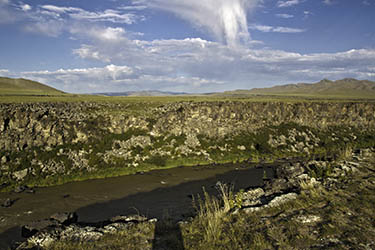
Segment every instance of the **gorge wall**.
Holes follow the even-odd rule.
[[[121,169],[132,172],[148,167],[196,163],[206,163],[258,157],[270,153],[275,156],[320,153],[332,145],[353,145],[357,143],[373,143],[372,133],[375,127],[375,102],[275,102],[220,101],[153,103],[140,102],[129,103],[45,103],[23,104],[0,104],[0,156],[1,160],[0,175],[3,188],[18,183],[30,183],[35,186],[49,178],[49,182],[54,183],[59,176],[81,176],[85,173],[96,173]]]

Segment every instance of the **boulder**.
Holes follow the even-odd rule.
[[[2,204],[1,206],[4,207],[8,208],[6,207],[11,207],[15,201],[9,198],[7,198]]]
[[[35,235],[28,238],[26,242],[23,243],[16,248],[16,250],[29,250],[44,249],[48,249],[48,248],[51,244],[57,240],[57,239],[56,235],[48,233],[49,232],[42,232],[40,233]]]
[[[1,163],[4,164],[8,162],[8,160],[7,156],[2,156],[1,159]]]
[[[71,225],[67,227],[60,233],[60,239],[64,240],[73,241],[77,241],[86,242],[99,240],[104,234],[104,233],[100,231],[95,227],[85,226],[87,227],[80,227],[76,225]]]
[[[56,227],[60,225],[60,223],[59,222],[55,220],[45,219],[46,220],[35,221],[23,226],[22,225],[21,232],[22,237],[27,238],[28,238],[34,235],[40,231],[46,229]]]
[[[300,163],[295,163],[293,164],[286,164],[276,168],[276,174],[278,178],[284,177],[287,178],[292,178],[296,176],[298,176],[304,173],[306,171]]]
[[[295,193],[287,193],[289,194],[284,194],[276,197],[269,202],[267,206],[269,207],[273,207],[280,206],[282,204],[295,199],[297,198],[297,194]]]
[[[62,213],[58,213],[54,214],[49,218],[52,220],[54,220],[60,223],[61,224],[65,225],[69,225],[78,221],[78,216],[74,211],[73,213],[69,212],[64,212]]]
[[[34,189],[29,187],[25,185],[21,185],[23,186],[18,186],[14,188],[14,192],[17,193],[27,192],[28,193],[35,193]]]
[[[26,186],[17,186],[16,188],[15,186],[14,192],[17,193],[21,193],[28,189],[28,187]]]
[[[126,215],[128,216],[118,215],[120,216],[116,216],[110,219],[111,222],[143,222],[147,220],[147,218],[143,216],[137,215]]]
[[[248,191],[243,194],[243,203],[242,205],[246,207],[247,206],[253,206],[262,204],[262,202],[260,198],[266,194],[262,188],[255,188],[257,189],[252,189]]]
[[[27,175],[28,173],[28,169],[24,169],[24,170],[17,171],[13,173],[13,177],[18,181],[22,181]]]

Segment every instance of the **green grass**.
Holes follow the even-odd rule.
[[[63,92],[38,82],[25,79],[14,79],[10,78],[0,77],[0,96],[30,96],[37,95],[41,96],[54,95],[67,95]]]

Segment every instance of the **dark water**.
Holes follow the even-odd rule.
[[[182,167],[164,170],[157,170],[142,174],[112,178],[70,183],[59,186],[44,188],[38,188],[34,194],[23,193],[19,194],[11,193],[0,193],[0,201],[9,198],[17,200],[11,208],[0,207],[0,250],[5,248],[16,241],[22,240],[20,233],[20,226],[35,220],[44,219],[57,212],[76,211],[80,221],[89,222],[102,221],[117,215],[140,214],[153,218],[173,217],[175,219],[182,219],[193,212],[191,195],[202,194],[203,186],[208,193],[215,194],[216,190],[215,185],[218,181],[232,184],[236,190],[263,185],[263,174],[266,169],[272,175],[272,166],[255,167],[255,165],[243,164],[225,164],[213,166]]]

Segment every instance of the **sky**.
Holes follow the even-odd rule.
[[[304,82],[316,82],[324,78],[332,80],[351,78],[375,80],[375,0],[165,0],[0,0],[0,76],[32,79],[71,93],[116,92],[150,90],[199,93],[266,87],[282,84]]]

